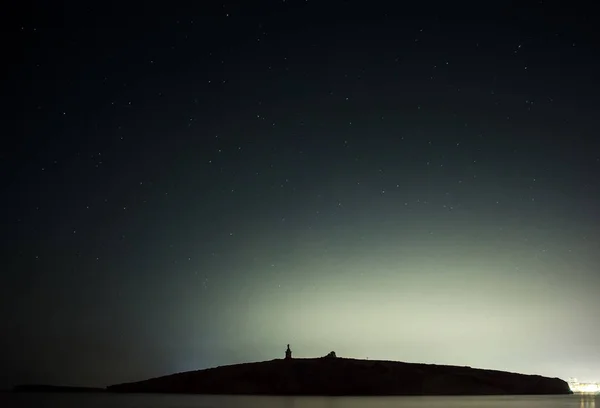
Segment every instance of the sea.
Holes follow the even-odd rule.
[[[590,395],[529,396],[418,397],[277,397],[231,396],[177,395],[138,394],[114,394],[92,393],[88,394],[36,393],[0,393],[0,407],[5,408],[21,407],[34,408],[596,408],[596,401],[600,407],[600,396]]]

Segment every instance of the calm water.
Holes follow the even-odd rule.
[[[537,396],[515,397],[366,397],[359,398],[353,397],[330,398],[326,397],[247,397],[213,396],[161,395],[144,395],[140,394],[126,395],[96,394],[0,394],[0,407],[7,408],[19,407],[38,408],[174,408],[343,408],[464,408],[596,408],[596,400],[600,408],[600,396]]]
[[[0,407],[7,408],[19,407],[38,408],[149,408],[318,408],[464,408],[596,408],[596,400],[600,408],[600,396],[581,396],[577,395],[521,397],[366,397],[359,398],[293,397],[245,397],[178,395],[145,395],[139,394],[123,395],[101,394],[0,394]]]

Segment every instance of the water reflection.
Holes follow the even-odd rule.
[[[595,402],[596,398],[595,395],[581,395],[580,404],[580,408],[595,408]]]
[[[296,399],[293,397],[283,397],[283,404],[282,404],[284,408],[296,408],[296,404],[295,403]]]

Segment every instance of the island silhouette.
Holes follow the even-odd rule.
[[[120,393],[173,393],[251,395],[362,396],[379,396],[404,395],[408,396],[433,395],[543,395],[572,393],[567,382],[561,379],[468,367],[345,358],[338,357],[334,351],[321,358],[293,358],[289,343],[283,358],[260,362],[236,364],[194,371],[183,372],[145,380],[108,386],[106,391]]]
[[[88,387],[74,386],[61,386],[57,385],[37,384],[24,384],[22,385],[18,385],[13,388],[13,392],[22,392],[29,393],[33,392],[52,393],[92,393],[103,392],[106,390],[103,388]]]

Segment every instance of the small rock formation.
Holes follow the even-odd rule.
[[[290,347],[289,343],[285,352],[285,360],[291,360],[292,358],[292,352],[290,348]]]
[[[325,358],[337,358],[335,351],[332,351],[326,355]]]

